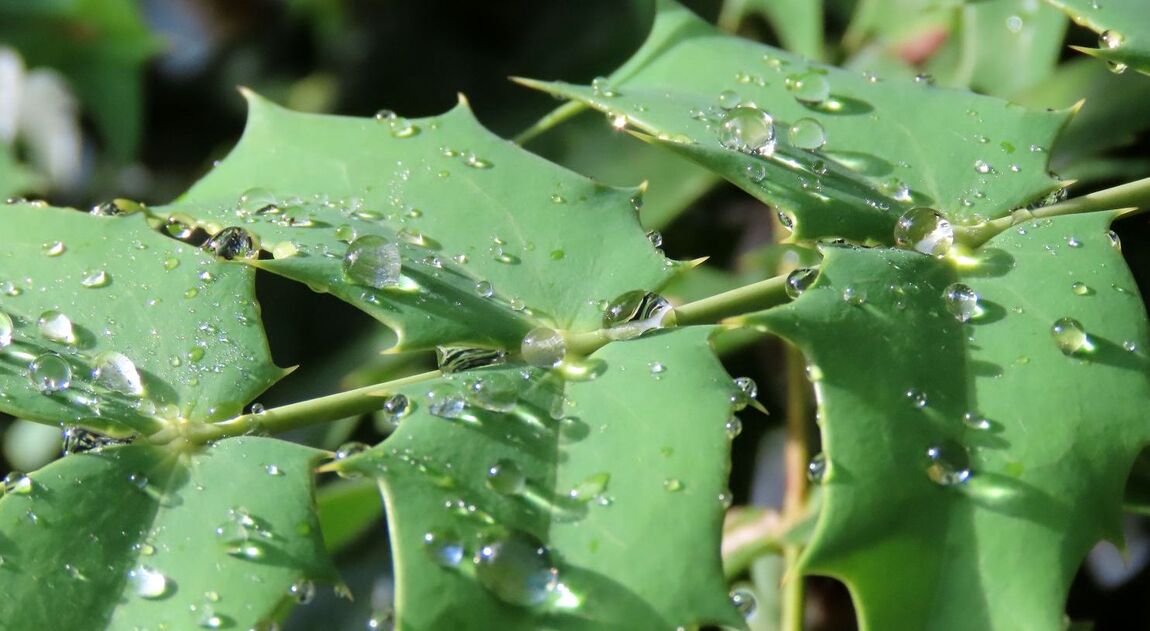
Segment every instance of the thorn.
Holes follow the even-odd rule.
[[[1072,117],[1077,115],[1082,108],[1086,102],[1086,98],[1082,98],[1068,108],[1069,113]]]
[[[711,257],[707,256],[704,256],[691,260],[685,262],[689,269],[693,269],[700,266],[707,261]]]
[[[457,104],[465,107],[470,108],[470,104],[468,99],[463,92],[457,92]]]

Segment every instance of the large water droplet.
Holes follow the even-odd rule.
[[[538,327],[527,333],[523,339],[520,351],[524,362],[530,365],[542,368],[552,368],[559,365],[564,359],[566,352],[566,346],[564,337],[560,332],[546,327]]]
[[[70,345],[76,343],[76,338],[72,320],[59,311],[50,310],[42,313],[38,320],[38,329],[42,337],[51,341]]]
[[[204,249],[210,250],[218,256],[227,260],[255,258],[258,254],[258,247],[256,238],[244,228],[238,227],[226,227],[203,244]]]
[[[944,289],[943,296],[947,310],[960,322],[965,323],[980,313],[978,294],[970,287],[961,283],[952,283]]]
[[[795,147],[808,150],[817,150],[823,147],[827,140],[825,129],[817,120],[810,118],[803,118],[794,122],[788,130],[788,141]]]
[[[424,549],[438,565],[451,568],[457,567],[463,559],[465,552],[464,544],[455,532],[434,530],[424,534],[423,541]]]
[[[819,73],[813,72],[802,74],[789,75],[785,81],[786,88],[790,91],[794,98],[802,103],[813,104],[820,104],[826,101],[830,95],[830,87],[826,77]]]
[[[785,281],[785,291],[788,296],[793,299],[797,298],[814,283],[818,275],[818,270],[814,268],[798,268],[789,273]]]
[[[56,353],[45,353],[38,356],[29,364],[28,375],[33,385],[43,393],[48,394],[66,389],[71,386],[72,372],[71,367],[65,359]]]
[[[355,239],[348,247],[343,260],[343,269],[346,276],[355,283],[379,289],[400,284],[402,263],[398,244],[377,235],[367,235]]]
[[[159,599],[168,594],[172,587],[172,582],[162,573],[146,566],[138,566],[128,572],[129,580],[137,596],[147,599]]]
[[[743,587],[737,587],[731,591],[729,595],[730,601],[743,618],[749,620],[755,613],[757,609],[757,602],[753,592],[749,588]]]
[[[32,493],[34,486],[33,480],[28,476],[22,472],[14,470],[8,473],[3,480],[2,490],[4,494],[28,495]]]
[[[412,407],[408,397],[403,394],[395,394],[385,398],[381,410],[381,415],[383,419],[390,427],[392,431],[397,428],[401,420],[411,412]]]
[[[1066,356],[1083,356],[1094,350],[1094,344],[1080,322],[1072,318],[1065,317],[1056,321],[1051,328],[1051,334],[1057,346]]]
[[[521,468],[514,460],[502,459],[488,467],[486,474],[486,480],[488,487],[500,494],[508,495],[520,493],[525,488],[526,478]]]
[[[657,294],[635,290],[620,295],[609,303],[604,312],[603,325],[609,338],[617,340],[631,339],[651,330],[664,327],[666,317],[674,311],[668,300]]]
[[[519,606],[534,606],[543,603],[554,591],[558,583],[558,572],[552,561],[550,552],[542,543],[530,534],[516,531],[507,536],[490,540],[482,546],[475,557],[476,577],[481,584],[498,598],[508,603]]]
[[[719,142],[725,148],[752,155],[767,156],[773,154],[775,147],[775,131],[772,117],[768,113],[751,106],[741,106],[732,109],[724,114],[719,131]]]
[[[948,442],[943,444],[930,447],[927,451],[928,460],[927,475],[934,482],[942,486],[951,486],[963,483],[970,477],[969,455],[965,448],[955,442]]]
[[[910,249],[934,256],[944,256],[954,244],[954,233],[950,222],[932,208],[917,207],[909,210],[897,220],[894,232],[895,241],[899,247]]]
[[[96,357],[91,374],[93,380],[98,384],[110,390],[132,396],[141,396],[144,392],[140,375],[135,365],[129,358],[122,354],[114,351],[106,351]]]

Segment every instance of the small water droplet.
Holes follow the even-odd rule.
[[[1108,241],[1112,247],[1121,252],[1121,241],[1119,236],[1114,230],[1110,230],[1106,232]]]
[[[343,461],[366,452],[370,448],[362,442],[352,441],[343,444],[338,447],[334,455],[335,461]]]
[[[505,495],[511,495],[519,493],[525,488],[526,478],[521,468],[514,460],[502,459],[488,467],[486,474],[486,480],[487,486],[496,492]]]
[[[724,115],[719,129],[719,143],[725,148],[752,155],[769,156],[773,154],[775,147],[775,131],[772,117],[767,113],[751,106],[741,106],[730,110]]]
[[[138,566],[128,572],[129,580],[137,596],[147,599],[157,599],[162,598],[170,592],[173,584],[164,574],[146,566]]]
[[[662,234],[658,231],[651,231],[647,233],[647,237],[652,246],[656,248],[661,248],[663,244],[663,238]]]
[[[817,120],[810,118],[802,118],[793,123],[788,131],[788,141],[794,146],[799,148],[813,151],[821,148],[826,144],[827,138],[825,130]]]
[[[1066,239],[1067,246],[1074,248],[1078,248],[1082,246],[1082,242],[1075,238],[1076,237],[1071,236]]]
[[[993,426],[990,420],[978,414],[971,412],[967,412],[963,418],[964,425],[971,429],[982,431],[988,430]]]
[[[807,474],[808,480],[815,484],[821,484],[825,478],[827,470],[827,461],[824,453],[818,453],[812,457],[807,466]]]
[[[107,351],[98,355],[94,362],[91,374],[93,381],[97,384],[112,391],[132,396],[141,396],[144,392],[142,381],[135,364],[127,357],[119,352]]]
[[[966,323],[976,316],[981,312],[979,305],[979,296],[973,289],[963,283],[952,283],[944,289],[943,298],[947,309],[959,322]]]
[[[465,553],[465,547],[459,536],[451,531],[432,530],[425,533],[423,537],[423,543],[424,549],[437,564],[444,567],[453,568],[458,566],[463,560]]]
[[[106,271],[101,269],[87,272],[81,281],[81,286],[88,288],[99,288],[107,286],[111,280],[110,276]]]
[[[984,174],[988,174],[992,172],[993,168],[989,164],[982,160],[976,160],[974,164],[974,168],[977,173]]]
[[[42,337],[54,342],[71,345],[77,341],[72,321],[60,311],[50,310],[42,313],[38,320],[38,329]]]
[[[757,601],[752,591],[745,587],[737,587],[730,592],[729,597],[731,603],[745,620],[751,619],[754,615],[757,609]]]
[[[523,339],[520,351],[524,362],[530,365],[542,368],[553,368],[562,363],[566,353],[566,343],[563,335],[559,332],[546,327],[538,327],[527,333]]]
[[[3,494],[30,495],[34,488],[34,484],[31,478],[22,472],[14,470],[4,476],[2,489]]]
[[[663,487],[666,491],[671,492],[678,492],[684,489],[684,486],[680,479],[675,478],[669,478],[664,480]]]
[[[283,470],[279,466],[275,464],[269,464],[264,467],[267,474],[271,476],[283,476],[284,474]]]
[[[483,409],[498,412],[510,412],[517,406],[519,397],[518,384],[506,375],[497,373],[491,373],[468,382],[467,397],[469,402]]]
[[[1094,290],[1084,283],[1080,282],[1074,282],[1071,287],[1074,294],[1081,296],[1094,295]]]
[[[795,99],[801,103],[818,105],[828,100],[830,93],[830,86],[825,76],[816,72],[809,72],[804,74],[793,74],[788,76],[785,81],[785,85]]]
[[[48,394],[70,388],[72,376],[71,367],[65,359],[56,353],[45,353],[38,356],[29,364],[28,371],[29,379],[40,392]]]
[[[742,432],[743,426],[741,420],[733,415],[725,423],[724,428],[728,438],[733,439],[737,437]]]
[[[666,319],[673,311],[670,303],[660,295],[639,290],[634,290],[620,295],[609,303],[604,311],[603,325],[609,338],[617,340],[631,339],[651,330],[663,327]]]
[[[296,602],[302,605],[307,605],[314,599],[316,592],[316,588],[313,581],[306,579],[301,579],[294,582],[289,586],[288,593]]]
[[[245,229],[240,227],[226,227],[204,243],[203,248],[211,251],[218,256],[226,260],[255,258],[258,254],[258,248],[257,239]]]
[[[381,410],[381,414],[384,420],[390,427],[392,431],[397,428],[401,420],[412,412],[412,406],[407,396],[403,394],[394,394],[385,398]]]
[[[343,271],[348,278],[358,284],[380,289],[400,284],[402,264],[399,247],[397,243],[376,235],[365,235],[354,240],[348,247],[343,259]]]
[[[849,285],[843,289],[841,296],[843,301],[852,306],[861,306],[865,304],[867,299],[867,291],[863,288]]]
[[[1056,321],[1051,328],[1051,333],[1058,348],[1067,356],[1084,356],[1094,350],[1094,344],[1080,322],[1072,318],[1065,317]]]
[[[428,401],[428,410],[432,415],[447,419],[456,419],[462,416],[466,408],[466,400],[451,385],[442,384],[433,388],[426,393]]]
[[[1135,342],[1129,340],[1125,340],[1122,344],[1123,349],[1129,352],[1137,352],[1137,346]]]
[[[611,477],[608,472],[600,472],[589,475],[572,488],[568,493],[568,497],[573,500],[579,502],[587,502],[601,496],[605,493]]]
[[[909,210],[901,216],[896,223],[894,234],[895,240],[898,246],[934,256],[944,256],[954,244],[954,234],[950,222],[932,208],[917,207]]]
[[[15,326],[10,316],[3,312],[0,312],[0,349],[1,349],[11,344]]]
[[[814,268],[798,268],[789,273],[785,281],[785,291],[788,296],[793,299],[797,298],[814,283],[818,275],[818,270]]]
[[[971,474],[969,460],[969,455],[964,447],[954,442],[948,442],[928,448],[927,455],[929,462],[927,469],[927,475],[934,482],[942,486],[951,486],[964,483],[968,480]]]
[[[648,366],[651,374],[656,376],[660,375],[666,371],[666,367],[663,363],[655,361],[657,362],[650,362]]]
[[[607,78],[600,76],[593,79],[591,83],[592,90],[595,96],[603,98],[616,98],[619,94],[611,86]]]
[[[488,590],[501,600],[513,605],[528,607],[543,604],[554,591],[558,583],[558,571],[555,567],[549,550],[536,538],[524,532],[515,531],[507,536],[489,540],[482,545],[474,559],[477,580]]]
[[[42,247],[42,251],[46,256],[55,257],[64,253],[66,249],[64,242],[60,241],[56,241],[52,242],[44,243]]]
[[[739,104],[741,99],[737,92],[730,90],[723,90],[718,96],[718,103],[719,107],[725,110],[730,110],[736,108]]]

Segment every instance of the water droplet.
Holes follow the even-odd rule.
[[[653,247],[657,248],[661,248],[663,244],[663,238],[662,234],[658,231],[649,231],[646,236]]]
[[[452,387],[446,384],[442,384],[428,391],[426,395],[428,400],[428,410],[432,415],[447,419],[456,419],[462,416],[466,408],[466,403],[463,397]]]
[[[812,457],[808,464],[807,471],[807,476],[809,481],[815,484],[821,484],[825,478],[827,470],[827,460],[824,453],[818,453]]]
[[[339,446],[334,455],[335,461],[343,461],[366,452],[370,448],[362,442],[351,441],[353,442],[347,442]]]
[[[144,392],[142,381],[139,373],[134,363],[127,357],[119,352],[107,351],[96,356],[91,374],[92,379],[99,385],[116,392],[132,396],[141,396]]]
[[[720,146],[751,155],[766,156],[773,154],[775,147],[775,131],[772,117],[767,113],[751,106],[741,106],[730,110],[724,115],[720,126],[719,137]]]
[[[954,240],[954,234],[950,222],[932,208],[917,207],[909,210],[900,217],[896,223],[894,234],[895,240],[898,246],[934,256],[943,256],[952,248]]]
[[[438,367],[443,373],[453,373],[483,367],[499,365],[505,362],[506,353],[499,349],[439,346],[435,349]]]
[[[603,98],[613,98],[619,95],[610,85],[609,80],[602,76],[593,78],[591,85],[592,90],[595,96]]]
[[[389,609],[373,612],[367,623],[366,627],[368,631],[393,631],[395,622],[393,612]]]
[[[43,393],[48,394],[66,389],[71,386],[72,372],[71,367],[65,359],[56,353],[45,353],[38,356],[29,364],[28,375],[33,385]]]
[[[745,587],[737,587],[731,591],[729,595],[730,601],[742,617],[746,620],[752,618],[757,609],[757,602],[753,592],[749,589]]]
[[[269,464],[265,466],[265,470],[268,475],[275,476],[280,476],[285,475],[283,471],[278,465],[274,464]]]
[[[976,160],[974,164],[974,168],[977,173],[984,174],[988,174],[992,172],[993,168],[983,160]]]
[[[678,492],[684,489],[684,486],[680,479],[675,478],[669,478],[664,480],[663,487],[666,491],[671,492]]]
[[[659,294],[634,290],[620,295],[609,303],[604,311],[603,325],[609,338],[616,340],[631,339],[651,330],[664,327],[666,318],[674,311],[669,302]]]
[[[519,395],[517,383],[506,375],[497,373],[491,373],[468,382],[467,397],[469,402],[483,409],[498,412],[508,412],[514,409],[518,403]]]
[[[843,301],[852,306],[861,306],[865,304],[867,299],[867,291],[863,288],[849,285],[843,289],[841,296]]]
[[[211,251],[220,257],[226,260],[255,258],[258,254],[257,239],[245,229],[240,227],[226,227],[204,243],[203,248]]]
[[[741,99],[737,92],[730,90],[723,90],[718,96],[718,101],[719,107],[725,110],[730,110],[736,108],[739,104]]]
[[[534,606],[543,603],[555,589],[558,583],[558,572],[552,561],[550,552],[536,537],[516,530],[506,537],[492,539],[483,544],[475,558],[476,577],[481,584],[501,600],[517,606]]]
[[[530,365],[542,368],[552,368],[557,366],[563,361],[566,351],[565,339],[561,333],[552,329],[544,327],[538,327],[527,333],[523,339],[520,351],[524,362]]]
[[[1066,239],[1066,242],[1068,246],[1073,248],[1077,248],[1082,246],[1082,242],[1075,238],[1076,237],[1071,236]]]
[[[365,235],[354,240],[348,247],[343,259],[343,270],[346,276],[355,283],[379,289],[400,284],[402,263],[398,243],[375,235]]]
[[[1056,321],[1051,328],[1051,333],[1057,346],[1066,356],[1081,356],[1089,353],[1094,350],[1094,345],[1080,322],[1072,318],[1065,317]]]
[[[1111,246],[1117,250],[1121,251],[1121,241],[1119,236],[1114,230],[1110,230],[1106,233],[1109,242]]]
[[[172,582],[160,572],[145,566],[139,566],[129,571],[128,578],[137,596],[147,599],[159,599],[167,595],[172,588]]]
[[[649,362],[649,370],[651,374],[656,376],[660,375],[666,371],[666,367],[663,363],[655,361],[657,362]]]
[[[486,474],[486,482],[488,487],[500,494],[509,495],[520,493],[525,488],[526,478],[520,466],[514,461],[507,459],[501,459],[488,468]]]
[[[785,281],[785,290],[787,295],[793,299],[797,298],[814,283],[818,275],[818,270],[814,268],[798,268],[789,273]]]
[[[467,166],[478,169],[489,169],[493,167],[493,163],[487,160],[480,158],[473,153],[469,153],[465,158],[464,163]]]
[[[38,320],[38,329],[42,337],[54,342],[71,345],[77,341],[72,321],[60,311],[50,310],[42,313]]]
[[[384,420],[390,427],[392,432],[397,428],[401,420],[411,412],[412,406],[407,396],[403,394],[395,394],[385,398],[381,410],[381,414]]]
[[[4,477],[2,490],[4,494],[28,495],[31,494],[34,488],[34,484],[31,478],[22,472],[13,470]]]
[[[455,532],[434,530],[425,533],[423,537],[424,549],[436,563],[444,567],[452,568],[456,567],[462,562],[465,552],[464,544]]]
[[[952,283],[944,289],[943,296],[947,310],[960,322],[965,323],[981,313],[979,305],[979,296],[973,289],[963,283]]]
[[[1099,48],[1108,49],[1116,49],[1120,47],[1124,44],[1125,40],[1124,36],[1113,30],[1104,30],[1099,37]]]
[[[741,420],[733,415],[726,422],[724,428],[728,438],[733,439],[737,437],[742,432],[743,426]]]
[[[1129,340],[1125,340],[1122,344],[1123,349],[1129,352],[1137,352],[1137,346],[1135,342]]]
[[[1080,296],[1093,295],[1094,293],[1093,289],[1088,286],[1084,283],[1080,282],[1074,282],[1071,287],[1073,293]]]
[[[793,123],[788,131],[788,141],[795,147],[808,150],[817,150],[823,147],[827,140],[825,129],[817,120],[810,118],[802,118]]]
[[[65,244],[61,241],[55,241],[53,242],[44,243],[42,247],[42,251],[46,256],[53,257],[59,256],[65,252],[66,248]]]
[[[105,270],[95,270],[86,273],[84,277],[81,281],[81,286],[88,288],[100,288],[106,286],[110,281],[110,276]]]
[[[992,426],[992,422],[988,419],[978,414],[969,411],[968,413],[964,414],[963,421],[965,426],[971,429],[982,431],[989,430]]]
[[[302,605],[307,605],[314,599],[316,591],[315,585],[313,581],[306,579],[302,579],[296,581],[291,584],[288,590],[288,594],[298,603]]]
[[[0,349],[1,349],[11,344],[14,331],[14,324],[10,316],[3,312],[0,312]]]
[[[789,75],[785,81],[785,85],[795,99],[805,104],[820,104],[826,101],[830,95],[830,86],[824,75],[814,72]]]
[[[600,472],[589,475],[572,488],[568,493],[568,497],[573,500],[579,502],[588,502],[602,495],[606,490],[611,477],[609,472]]]
[[[963,483],[968,480],[971,474],[969,466],[969,455],[964,447],[951,441],[943,444],[930,447],[927,451],[928,460],[927,475],[934,482],[942,486],[951,486]]]

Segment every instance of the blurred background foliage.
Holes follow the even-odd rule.
[[[410,118],[442,113],[465,93],[481,122],[511,139],[559,104],[549,97],[514,85],[509,75],[585,83],[616,68],[642,43],[654,14],[653,0],[506,0],[494,3],[379,0],[0,0],[0,196],[26,196],[84,208],[118,196],[156,204],[173,200],[226,153],[243,131],[245,111],[236,87],[243,85],[295,110],[365,116],[387,108]],[[965,5],[959,0],[697,0],[685,3],[725,29],[853,69],[889,76],[928,74],[940,85],[966,87],[1033,107],[1068,107],[1087,99],[1051,155],[1053,171],[1075,182],[1072,195],[1150,175],[1145,104],[1150,96],[1150,77],[1111,75],[1103,64],[1070,51],[1065,44],[1092,44],[1097,37],[1037,0],[991,0]],[[585,113],[528,141],[527,149],[615,186],[650,183],[641,216],[648,229],[663,230],[666,253],[679,259],[711,258],[667,289],[668,297],[681,301],[714,293],[812,260],[809,249],[776,245],[773,212],[704,170],[612,130],[601,115]],[[428,355],[380,356],[394,336],[345,304],[270,275],[260,275],[258,289],[277,363],[302,367],[260,400],[266,407],[413,373],[434,364]],[[378,493],[369,480],[320,480],[319,501],[324,532],[356,600],[350,603],[329,592],[285,615],[285,629],[362,629],[391,602],[390,561]],[[1149,618],[1150,546],[1143,518],[1130,516],[1125,557],[1107,545],[1094,550],[1076,581],[1067,608],[1072,619],[1094,619],[1098,629],[1125,629]],[[782,415],[745,417],[745,432],[733,445],[731,529],[758,523],[768,537],[782,497]],[[766,408],[781,411],[788,395],[784,351],[773,341],[730,337],[722,345],[729,372],[756,378]],[[5,469],[34,470],[60,454],[59,430],[1,416]],[[853,629],[849,596],[830,579],[809,578],[807,618],[809,629]],[[298,433],[294,438],[329,450],[349,439],[378,443],[389,428],[361,417]],[[763,612],[751,622],[756,631],[774,628],[773,601],[781,564],[768,554],[736,578],[753,583]],[[1150,267],[1147,220],[1136,217],[1118,224],[1125,252],[1145,295]],[[1139,463],[1131,490],[1150,489],[1150,464]]]

